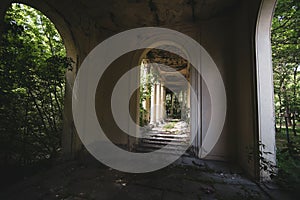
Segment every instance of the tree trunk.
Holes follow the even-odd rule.
[[[288,115],[286,112],[285,119],[286,133],[287,141],[289,145],[290,142],[289,131],[288,127],[289,129],[288,122]]]
[[[280,124],[279,129],[279,133],[281,133],[282,129],[282,120],[283,122],[282,118],[283,120],[282,111],[282,98],[280,93],[278,94],[279,98],[280,107],[279,111],[280,109],[279,114],[279,121],[280,123],[279,126]]]
[[[297,94],[297,75],[298,67],[297,65],[294,69],[293,80],[294,87],[293,88],[293,109],[292,116],[293,114],[292,119],[293,123],[292,124],[293,126],[292,127],[294,135],[295,136],[297,136],[296,127],[296,115],[295,117],[296,112],[296,108]]]
[[[292,128],[293,130],[294,136],[297,136],[296,127],[296,119],[295,112],[293,112],[292,120],[293,122]]]

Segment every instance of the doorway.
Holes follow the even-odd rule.
[[[140,139],[138,147],[138,152],[147,152],[154,151],[163,147],[169,143],[170,147],[165,153],[172,154],[173,150],[182,148],[190,143],[191,136],[190,133],[191,128],[190,121],[190,85],[185,83],[190,82],[190,66],[187,60],[183,58],[183,52],[175,46],[166,45],[159,49],[151,49],[147,51],[141,59],[140,80],[139,117],[139,123],[143,130],[147,134],[145,138]],[[189,149],[184,155],[188,156],[192,155]],[[173,51],[168,51],[171,47]]]

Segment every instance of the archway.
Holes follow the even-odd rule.
[[[1,134],[4,150],[1,156],[8,166],[13,165],[23,166],[27,167],[40,162],[54,158],[59,152],[61,148],[61,139],[64,125],[63,118],[66,122],[66,110],[64,106],[66,89],[65,74],[70,75],[74,75],[74,65],[70,59],[66,57],[66,50],[59,34],[51,21],[39,11],[30,6],[18,3],[12,3],[7,10],[5,20],[5,26],[2,33],[1,48],[1,53],[3,57],[1,60],[1,119],[2,121]],[[70,136],[68,139],[72,143]]]
[[[72,103],[72,99],[71,97],[73,85],[79,65],[79,60],[78,56],[79,48],[76,42],[73,34],[69,26],[70,22],[65,19],[62,14],[57,11],[52,5],[45,1],[32,1],[20,0],[14,1],[8,0],[2,3],[6,6],[1,7],[0,15],[1,19],[0,26],[0,35],[4,27],[3,26],[3,19],[7,10],[12,3],[20,3],[31,7],[39,11],[47,17],[54,25],[56,29],[59,33],[63,41],[66,51],[66,56],[72,59],[72,70],[67,70],[65,76],[66,80],[66,84],[64,106],[64,128],[62,136],[62,152],[66,158],[74,157],[75,155],[81,147],[81,143],[78,137],[74,126],[71,107]]]
[[[258,16],[257,24],[256,29],[256,63],[257,91],[258,123],[259,141],[257,141],[259,146],[259,150],[262,154],[262,158],[259,165],[261,166],[261,162],[265,162],[273,164],[277,163],[276,162],[276,145],[275,141],[274,110],[273,78],[272,62],[271,41],[270,32],[271,34],[271,25],[273,14],[274,8],[275,10],[276,0],[263,0],[261,4]],[[262,179],[268,179],[270,174],[261,168],[260,175]]]
[[[141,151],[155,150],[167,144],[172,145],[172,147],[168,153],[172,153],[172,150],[177,149],[189,142],[191,137],[190,110],[190,86],[185,84],[190,81],[190,63],[183,57],[187,57],[181,49],[175,46],[165,43],[167,44],[161,44],[155,48],[145,50],[140,59],[141,66],[140,75],[140,81],[139,102],[140,100],[139,119],[140,125],[144,128],[147,133],[147,137],[140,140],[138,150]],[[186,155],[193,153],[189,150]],[[177,52],[176,54],[172,52]]]
[[[299,74],[300,69],[299,54],[299,22],[300,16],[299,14],[300,2],[292,0],[277,0],[277,4],[274,12],[274,16],[272,22],[271,39],[273,62],[274,95],[275,118],[276,142],[276,154],[278,171],[276,179],[281,181],[283,186],[289,189],[295,188],[295,185],[299,185],[299,167],[300,163],[299,154],[300,150],[299,139],[299,114],[300,110],[299,97],[299,87],[300,83]]]

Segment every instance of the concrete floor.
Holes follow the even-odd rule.
[[[0,199],[6,200],[15,199],[28,199],[32,200],[39,199],[47,199],[83,200],[90,199],[113,200],[173,200],[226,199],[230,200],[235,199],[271,199],[269,194],[265,192],[255,183],[242,176],[240,171],[226,163],[209,161],[202,161],[186,157],[183,157],[171,166],[155,172],[144,174],[132,174],[124,173],[111,169],[92,159],[87,159],[80,161],[75,161],[62,163],[49,170],[39,172],[34,176],[23,181],[1,192]],[[280,199],[284,196],[275,195]]]

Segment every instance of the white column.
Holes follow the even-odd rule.
[[[189,87],[188,86],[187,93],[187,98],[186,96],[187,100],[187,108],[190,108],[190,97],[191,93],[190,92],[191,88]]]
[[[159,112],[160,110],[159,115],[159,122],[162,122],[163,120],[163,86],[164,85],[160,84],[160,89],[159,87],[160,91],[160,100],[159,104],[160,102],[159,107]]]
[[[150,116],[150,124],[155,124],[156,122],[156,84],[153,84],[151,90],[151,106],[150,111],[151,109]]]
[[[156,121],[158,124],[161,120],[160,118],[161,116],[161,107],[160,109],[161,101],[161,88],[160,84],[157,84],[156,87]]]
[[[160,122],[164,121],[163,120],[163,87],[161,83],[160,88],[160,107],[159,105],[160,111],[160,116],[159,119],[160,117]]]
[[[161,105],[162,111],[162,121],[165,121],[166,117],[166,91],[163,85],[162,88],[162,99],[161,97],[162,101],[162,107]]]
[[[272,58],[271,45],[270,34],[269,34],[271,27],[271,21],[273,16],[273,12],[276,2],[275,0],[263,0],[261,6],[258,18],[256,33],[256,57],[257,55],[256,63],[257,91],[257,118],[258,119],[254,118],[258,123],[259,138],[256,139],[256,144],[258,144],[258,141],[265,145],[264,148],[260,145],[259,150],[263,152],[270,152],[268,153],[263,153],[262,157],[270,164],[276,164],[276,146],[275,133],[274,118],[275,120],[274,111],[274,96],[273,89],[274,91],[273,83]],[[261,170],[261,176],[262,180],[269,180],[269,172]],[[239,140],[246,145],[244,137]],[[246,138],[250,138],[250,133],[249,133]]]

